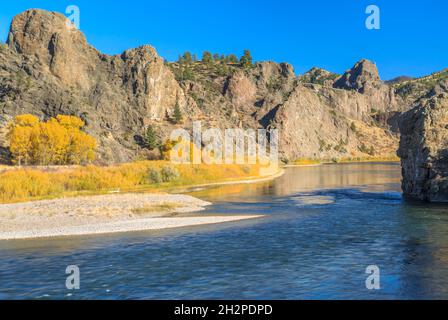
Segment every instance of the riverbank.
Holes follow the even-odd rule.
[[[168,191],[174,191],[181,192],[178,190],[187,190],[193,188],[203,188],[217,186],[233,185],[242,184],[251,184],[265,182],[273,180],[279,178],[285,174],[285,169],[280,168],[276,171],[271,174],[262,176],[254,177],[250,177],[246,179],[234,179],[227,181],[216,182],[203,184],[199,184],[187,186],[177,187]]]
[[[167,161],[142,161],[106,167],[96,166],[20,168],[12,167],[0,173],[0,203],[14,203],[39,200],[47,200],[65,197],[106,194],[112,193],[153,192],[167,191],[173,188],[218,183],[230,183],[267,177],[276,174],[278,170],[263,176],[260,175],[260,165],[238,165],[234,164],[212,165],[201,164],[197,165],[189,165],[173,164]]]
[[[334,159],[312,159],[304,158],[296,160],[284,166],[286,167],[298,167],[317,166],[327,164],[333,164],[356,163],[364,163],[387,162],[400,162],[400,158],[394,155],[388,156],[380,156],[358,157],[350,157]]]
[[[260,176],[250,176],[254,169],[245,169],[240,166],[222,166],[220,175],[210,176],[216,168],[212,167],[205,180],[218,181],[203,184],[193,183],[184,185],[180,182],[193,177],[185,172],[186,168],[169,167],[183,174],[182,178],[178,177],[177,181],[155,184],[150,187],[144,184],[132,187],[132,192],[123,193],[121,189],[111,190],[85,190],[92,192],[102,192],[107,194],[91,194],[78,192],[55,194],[56,199],[46,199],[12,203],[0,204],[0,240],[4,240],[89,235],[163,229],[229,222],[262,217],[258,215],[251,215],[201,216],[195,213],[203,210],[209,203],[190,196],[164,193],[163,191],[178,192],[182,189],[234,184],[245,184],[262,182],[272,180],[284,174],[284,170],[280,169],[270,175]],[[26,174],[27,180],[30,184],[35,183],[32,179],[37,173],[39,178],[46,177],[48,183],[52,178],[55,183],[73,180],[73,175],[88,168],[65,168],[32,169],[33,171],[21,169],[9,170],[8,173]],[[154,164],[162,165],[162,163],[151,163],[149,174],[157,170]],[[194,172],[200,174],[204,167],[198,167]],[[190,181],[203,181],[205,177],[198,177]],[[134,173],[134,177],[139,175],[138,171]],[[226,179],[221,178],[227,173]],[[96,175],[97,180],[102,176]],[[137,168],[135,163],[132,168]]]
[[[89,196],[0,205],[0,240],[7,240],[88,235],[164,229],[220,223],[256,218],[261,216],[251,215],[201,216],[193,213],[201,211],[211,203],[186,195],[162,194],[142,194],[122,194]]]

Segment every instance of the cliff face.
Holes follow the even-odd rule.
[[[389,155],[393,154],[397,144],[397,136],[391,133],[387,125],[382,126],[374,119],[374,115],[380,113],[389,119],[389,114],[405,109],[392,90],[381,82],[375,64],[363,59],[344,75],[339,77],[322,69],[314,68],[295,82],[292,89],[289,87],[283,101],[273,108],[265,117],[271,116],[270,122],[280,129],[281,139],[280,149],[284,158],[288,159],[307,158],[322,158],[361,157],[369,155]],[[354,84],[346,87],[342,85],[344,79],[349,79]],[[358,71],[368,69],[368,73]]]
[[[301,77],[296,76],[291,65],[284,63],[263,62],[255,64],[253,68],[243,70],[231,66],[223,73],[219,64],[206,66],[198,62],[188,66],[196,78],[184,81],[180,80],[187,94],[194,97],[203,112],[205,119],[209,119],[210,124],[220,127],[269,128],[276,128],[280,130],[280,147],[281,155],[284,160],[294,160],[300,158],[323,158],[327,159],[347,157],[365,157],[371,155],[394,155],[398,144],[398,136],[390,132],[387,120],[396,113],[406,108],[391,88],[381,82],[377,73],[370,79],[364,74],[360,75],[366,87],[370,85],[369,81],[374,82],[377,88],[372,85],[368,92],[361,93],[354,89],[335,88],[335,80],[341,77],[324,70],[315,68]],[[173,72],[178,74],[183,66],[172,63]],[[374,65],[364,59],[357,66],[365,64]],[[377,115],[382,115],[384,121],[378,121]]]
[[[376,66],[370,61],[362,60],[341,76],[316,68],[300,77],[296,76],[291,65],[286,63],[260,62],[249,68],[242,68],[237,64],[218,62],[209,63],[193,62],[187,64],[169,63],[160,58],[152,47],[146,46],[126,51],[120,55],[110,56],[101,53],[89,45],[81,32],[68,27],[64,15],[38,10],[29,10],[15,17],[12,23],[6,47],[0,49],[0,153],[7,148],[6,125],[17,114],[31,113],[43,119],[60,114],[78,115],[87,123],[86,131],[99,141],[99,161],[107,163],[129,161],[142,156],[143,149],[138,144],[147,125],[154,127],[162,141],[166,139],[173,128],[180,127],[170,121],[176,102],[180,107],[184,117],[183,127],[191,129],[191,121],[202,120],[203,127],[234,128],[279,128],[281,133],[280,150],[284,160],[293,160],[304,157],[327,158],[356,157],[393,154],[398,143],[398,136],[389,130],[391,116],[408,109],[409,103],[402,95],[395,94],[396,89],[383,83],[380,79]]]
[[[434,87],[431,93],[418,101],[417,106],[403,115],[400,124],[401,139],[398,154],[401,158],[403,175],[402,188],[405,195],[413,199],[435,202],[448,202],[448,81],[444,80]]]

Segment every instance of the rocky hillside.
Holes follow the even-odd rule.
[[[86,130],[99,141],[99,162],[107,163],[128,161],[147,156],[147,151],[140,145],[141,137],[148,126],[152,126],[162,141],[166,139],[173,128],[181,126],[191,128],[191,121],[202,120],[204,127],[235,128],[279,128],[281,133],[280,148],[284,161],[302,158],[319,158],[323,159],[393,155],[398,144],[398,135],[391,130],[396,123],[396,115],[407,110],[424,92],[412,93],[412,99],[403,94],[402,84],[392,86],[381,81],[375,64],[367,60],[362,60],[340,76],[316,67],[298,78],[291,65],[286,63],[260,62],[248,67],[228,62],[195,62],[169,63],[157,55],[155,49],[149,46],[128,50],[119,55],[110,56],[99,52],[88,44],[83,34],[66,26],[66,19],[63,15],[39,10],[29,10],[15,17],[12,22],[6,46],[0,48],[0,157],[7,158],[6,127],[16,114],[30,113],[45,119],[60,114],[78,115],[87,123]],[[172,123],[175,105],[179,106],[184,118],[182,125]]]
[[[432,92],[439,84],[445,82],[448,78],[448,69],[443,70],[421,78],[409,78],[403,77],[397,81],[392,82],[391,84],[397,94],[405,100],[409,104],[415,103],[419,99],[426,96]]]
[[[302,75],[298,78],[301,83],[311,83],[330,86],[333,86],[335,80],[339,78],[341,76],[321,68],[315,67],[314,67]]]
[[[30,10],[15,17],[10,28],[7,45],[0,53],[0,125],[4,127],[17,114],[31,113],[43,118],[64,114],[77,115],[87,122],[87,130],[99,140],[100,160],[118,162],[127,161],[136,156],[137,147],[134,136],[140,133],[141,129],[153,121],[162,121],[171,112],[177,100],[184,110],[195,107],[194,103],[188,103],[188,99],[170,71],[152,47],[146,46],[126,51],[120,55],[114,56],[104,55],[89,45],[81,32],[67,28],[64,15],[37,10]]]

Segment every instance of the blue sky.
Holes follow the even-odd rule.
[[[116,1],[112,0],[35,0],[17,1],[3,1],[0,5],[0,39],[5,42],[12,17],[29,8],[38,8],[63,12],[68,5],[78,5],[81,13],[81,28],[90,43],[103,52],[111,54],[120,53],[126,49],[146,44],[154,45],[160,55],[169,60],[175,60],[180,53],[188,50],[200,56],[203,50],[227,54],[232,53],[240,55],[246,47],[250,49],[255,60],[269,60],[293,63],[297,73],[303,73],[315,65],[341,74],[361,58],[367,58],[377,63],[382,79],[388,79],[401,75],[422,76],[448,67],[448,0],[407,0],[316,0],[312,1],[290,0],[244,0],[215,1],[211,0],[167,0],[163,1],[139,0]],[[373,3],[381,9],[381,30],[367,30],[365,26],[365,8]]]

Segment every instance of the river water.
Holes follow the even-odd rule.
[[[263,218],[217,225],[151,232],[44,240],[0,242],[0,299],[301,299],[448,299],[448,206],[404,202],[400,190],[400,168],[398,164],[377,163],[373,164],[345,164],[288,168],[284,176],[274,181],[259,184],[224,186],[191,191],[192,195],[215,203],[202,214],[264,214]],[[78,265],[81,273],[81,290],[69,291],[65,286],[67,265]],[[380,290],[366,289],[366,267],[372,265],[379,267]]]

